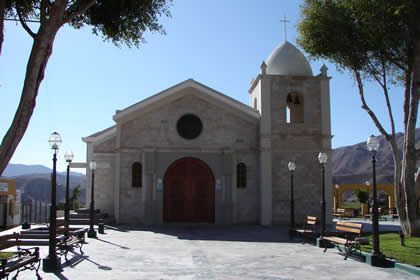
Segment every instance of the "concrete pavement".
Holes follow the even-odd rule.
[[[171,280],[176,279],[221,279],[225,280],[234,279],[355,279],[393,280],[398,279],[420,279],[414,275],[391,268],[376,268],[352,259],[345,260],[338,254],[336,249],[330,249],[324,254],[321,249],[309,244],[302,244],[297,241],[291,243],[288,238],[287,229],[283,227],[240,226],[192,225],[163,225],[165,226],[141,227],[124,226],[106,227],[104,235],[98,234],[98,239],[87,239],[88,244],[83,245],[84,255],[80,255],[78,250],[69,253],[70,262],[63,264],[63,271],[56,273],[45,273],[40,268],[40,273],[43,279],[145,279]],[[19,279],[36,279],[34,271],[25,271],[19,274]],[[41,249],[41,257],[47,257],[48,247],[44,246]]]

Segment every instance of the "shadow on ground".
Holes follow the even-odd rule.
[[[291,239],[287,226],[268,226],[268,227],[256,225],[225,225],[203,224],[191,224],[173,223],[175,224],[156,225],[150,226],[140,225],[136,226],[130,225],[106,226],[107,230],[113,230],[121,232],[140,231],[147,231],[162,234],[174,236],[180,239],[193,240],[231,241],[244,242],[274,242],[297,243],[302,241],[296,234]],[[380,232],[400,232],[400,225],[380,224]],[[356,221],[351,221],[364,224],[363,232],[368,233],[372,232],[372,226],[370,222]],[[327,232],[335,232],[335,222],[327,227]],[[113,245],[119,246],[117,243]]]
[[[293,243],[300,242],[300,238],[289,239],[288,227],[282,226],[273,226],[267,227],[255,225],[240,225],[226,226],[210,224],[165,224],[166,225],[143,226],[118,225],[117,227],[108,228],[122,232],[137,231],[147,231],[161,234],[174,236],[180,239],[193,240],[231,241],[244,242],[282,242]]]

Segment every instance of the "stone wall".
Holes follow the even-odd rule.
[[[256,153],[258,120],[250,118],[224,104],[198,97],[194,95],[186,95],[161,106],[153,111],[141,113],[133,119],[121,124],[121,148],[120,189],[120,222],[135,223],[143,222],[145,214],[141,212],[142,207],[142,193],[131,187],[131,164],[135,161],[142,161],[141,153],[146,149],[155,153],[152,180],[151,190],[153,200],[150,206],[151,210],[156,216],[151,219],[156,223],[161,223],[163,214],[163,192],[156,189],[159,180],[164,180],[164,176],[168,166],[178,159],[189,156],[202,160],[211,168],[215,178],[215,182],[219,182],[223,187],[220,193],[215,193],[216,223],[224,223],[230,219],[228,214],[224,214],[224,209],[237,214],[234,222],[245,223],[255,223],[257,204],[256,198],[257,180],[257,158]],[[176,128],[177,120],[186,113],[193,113],[201,119],[203,126],[202,132],[198,138],[191,140],[187,140],[178,135]],[[226,167],[225,152],[231,153],[235,152],[237,159],[244,160],[248,167],[248,185],[246,189],[236,190],[236,181],[232,172],[236,172],[236,163],[232,156],[229,157],[229,168]],[[237,201],[235,205],[225,203],[228,199]],[[193,90],[186,88],[187,92]],[[228,189],[230,194],[225,194]],[[142,163],[144,168],[146,163]],[[230,170],[228,175],[226,170]]]

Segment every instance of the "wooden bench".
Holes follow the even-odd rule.
[[[344,237],[336,236],[327,236],[323,237],[323,242],[330,243],[325,246],[324,252],[326,252],[330,244],[335,246],[341,253],[342,251],[338,245],[344,246],[344,256],[345,261],[351,253],[358,251],[361,257],[361,249],[360,245],[369,244],[368,239],[364,238],[361,238],[361,234],[363,226],[363,224],[352,223],[339,221],[336,225],[336,230],[341,232],[344,233]]]
[[[11,234],[0,236],[0,250],[7,249],[16,246],[16,251],[13,251],[14,255],[8,258],[1,259],[0,268],[0,277],[1,279],[5,278],[8,279],[9,274],[16,270],[16,273],[12,279],[16,279],[20,271],[28,269],[36,272],[37,279],[42,279],[38,272],[40,264],[39,247],[27,248],[20,248],[19,232]]]
[[[396,208],[391,208],[389,211],[389,213],[391,216],[392,221],[394,221],[394,219],[395,219],[399,220],[399,216],[397,211]]]
[[[306,240],[312,239],[316,239],[317,235],[316,227],[318,223],[318,218],[313,216],[306,216],[305,218],[305,222],[302,229],[296,229],[296,231],[302,238],[302,244],[305,243]]]
[[[353,217],[353,211],[351,209],[343,208],[337,208],[336,213],[333,214],[333,216],[340,219],[341,220],[343,218],[349,218]]]
[[[82,249],[83,244],[85,244],[85,233],[88,229],[69,230],[68,235],[66,235],[62,238],[58,238],[57,240],[56,247],[57,255],[61,256],[64,255],[65,257],[66,262],[68,262],[68,257],[67,259],[68,252],[74,249],[74,248],[78,248],[79,249],[81,254],[83,255],[84,253]],[[66,232],[67,223],[66,222],[62,222],[59,224],[57,224],[57,234],[61,233],[65,234]]]
[[[365,220],[370,219],[371,221],[372,217],[373,209],[371,208],[369,209],[370,213],[368,214],[363,215],[365,216]],[[378,219],[379,221],[382,215],[383,217],[384,213],[384,212],[382,208],[378,208]]]

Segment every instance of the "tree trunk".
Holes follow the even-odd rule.
[[[414,52],[413,77],[411,88],[411,98],[409,114],[407,126],[405,129],[403,162],[404,172],[402,177],[406,198],[407,221],[410,227],[408,234],[404,233],[408,236],[415,236],[420,237],[420,223],[419,199],[419,195],[417,191],[415,179],[416,167],[416,157],[415,136],[415,132],[418,113],[418,108],[420,92],[420,39],[416,38],[416,42]]]
[[[1,54],[4,37],[4,20],[5,14],[6,0],[0,0],[0,56]]]
[[[57,32],[63,23],[63,18],[66,2],[64,1],[56,1],[51,8],[49,18],[46,22],[41,25],[34,39],[33,45],[27,66],[24,84],[19,105],[11,125],[3,139],[0,148],[0,174],[2,174],[25,133],[36,104],[36,99],[41,82],[43,79],[45,70],[49,57],[51,56],[53,43]]]

